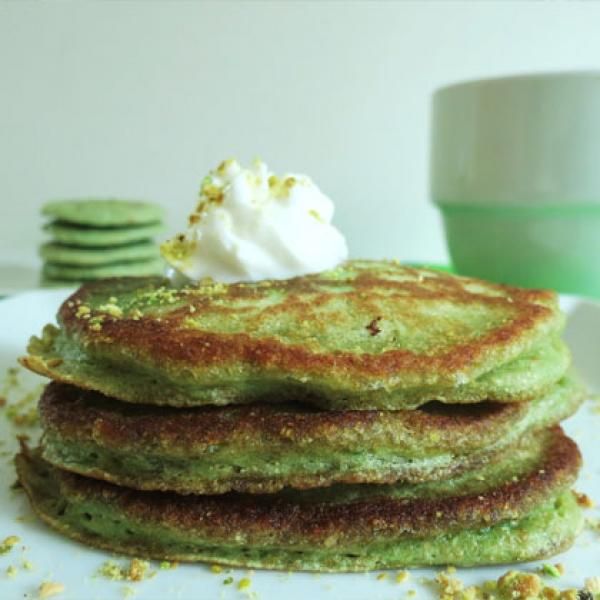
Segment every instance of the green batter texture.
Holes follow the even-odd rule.
[[[472,405],[444,405],[436,402],[411,411],[319,411],[300,404],[282,404],[196,408],[188,409],[134,405],[113,400],[99,394],[52,382],[43,393],[40,403],[41,422],[44,428],[43,458],[57,467],[126,486],[146,490],[169,490],[185,493],[215,494],[233,490],[254,493],[276,492],[286,487],[304,489],[340,483],[389,483],[399,481],[416,483],[447,478],[496,460],[524,436],[559,422],[574,413],[584,398],[583,386],[571,375],[563,379],[547,394],[526,403],[483,403]]]
[[[209,280],[176,288],[162,278],[122,279],[86,284],[65,302],[58,313],[58,327],[49,324],[41,337],[32,339],[22,363],[31,369],[54,379],[133,403],[186,406],[302,401],[329,410],[411,409],[433,400],[449,403],[473,403],[482,401],[515,402],[530,400],[550,391],[569,369],[570,353],[559,337],[564,323],[554,292],[515,288],[382,261],[351,261],[334,270],[287,280],[223,285]]]
[[[46,203],[42,208],[42,214],[62,222],[86,226],[105,227],[125,226],[155,224],[161,221],[163,217],[163,209],[154,203],[130,200],[110,199],[91,199],[67,200],[60,200]]]
[[[164,226],[160,223],[145,225],[102,227],[84,226],[58,221],[54,221],[45,225],[44,228],[56,242],[66,245],[89,248],[104,247],[111,247],[151,240],[163,232]]]
[[[212,562],[245,567],[337,572],[450,564],[465,566],[527,561],[549,556],[569,547],[582,527],[582,512],[569,488],[575,479],[581,461],[576,445],[557,427],[527,437],[511,449],[503,459],[448,480],[411,485],[343,485],[304,491],[288,490],[276,494],[254,495],[232,493],[214,496],[179,495],[174,493],[136,491],[59,470],[25,447],[17,458],[18,477],[39,516],[59,532],[85,543],[116,552],[157,559]]]

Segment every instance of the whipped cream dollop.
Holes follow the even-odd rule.
[[[182,275],[192,280],[207,278],[226,283],[267,279],[284,279],[334,268],[348,257],[347,244],[342,234],[331,224],[334,208],[332,201],[305,175],[288,174],[277,176],[270,172],[264,162],[257,160],[247,169],[232,159],[223,162],[203,180],[196,210],[190,215],[188,230],[161,245],[162,255],[172,267],[171,274],[175,280],[180,280]]]

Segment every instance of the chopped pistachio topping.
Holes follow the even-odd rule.
[[[551,577],[558,578],[562,575],[564,571],[561,571],[561,568],[559,568],[559,565],[555,565],[544,563],[540,569],[542,574],[546,575]]]
[[[237,586],[238,590],[244,590],[248,589],[251,585],[251,580],[248,578],[243,578],[241,579],[240,579]]]
[[[66,587],[63,584],[54,582],[43,582],[40,586],[38,590],[38,597],[41,599],[49,598],[55,596],[64,592]]]
[[[585,589],[590,592],[594,594],[600,594],[600,576],[593,576],[595,577],[586,578],[584,584],[585,582]]]
[[[403,583],[409,579],[410,575],[408,571],[399,571],[396,575],[395,579],[396,583],[400,583],[399,584]]]
[[[5,538],[0,545],[0,554],[7,554],[14,546],[20,542],[20,538],[16,535],[12,535]]]
[[[75,315],[78,318],[83,318],[87,315],[89,315],[91,311],[90,307],[89,307],[85,305],[79,305],[77,309]]]
[[[595,504],[592,498],[587,495],[588,494],[576,492],[575,491],[575,495],[578,505],[584,508],[594,508]]]
[[[122,566],[112,560],[105,561],[98,570],[98,574],[108,579],[115,581],[120,581],[124,580],[133,581],[141,581],[145,578],[154,574],[148,573],[149,563],[134,557],[127,566]]]
[[[98,310],[105,312],[111,316],[117,318],[122,317],[123,313],[122,309],[115,303],[109,302],[110,303],[103,304],[98,307]]]

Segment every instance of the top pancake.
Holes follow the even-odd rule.
[[[335,409],[413,408],[435,398],[443,402],[466,403],[488,399],[502,402],[526,400],[538,396],[564,375],[569,363],[568,351],[558,337],[564,322],[554,292],[520,289],[382,261],[351,261],[334,270],[287,280],[224,285],[209,281],[174,289],[162,278],[108,280],[84,285],[62,305],[58,315],[60,328],[49,326],[41,339],[33,338],[23,364],[39,373],[126,401],[179,406],[300,400]]]
[[[158,205],[146,202],[111,199],[83,199],[79,200],[69,200],[49,202],[42,207],[42,214],[63,222],[81,225],[100,227],[108,227],[138,225],[156,223],[162,220],[163,212]]]

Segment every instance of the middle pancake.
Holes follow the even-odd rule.
[[[48,385],[40,401],[40,414],[45,432],[42,444],[44,458],[55,466],[84,475],[143,490],[169,490],[184,494],[217,494],[233,491],[252,493],[272,493],[287,487],[302,489],[327,486],[336,483],[392,483],[398,481],[414,483],[447,478],[492,460],[528,433],[557,423],[574,413],[584,398],[583,388],[570,375],[558,382],[549,393],[530,402],[506,404],[486,402],[472,405],[448,405],[429,403],[416,410],[394,411],[322,411],[295,403],[180,409],[127,404],[65,384],[53,383]]]

